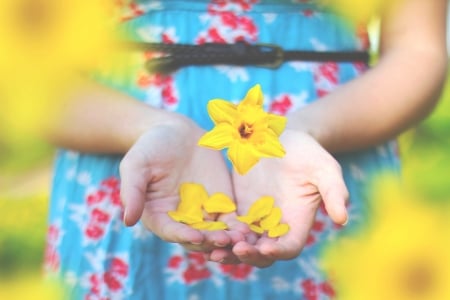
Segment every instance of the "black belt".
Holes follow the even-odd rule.
[[[305,51],[291,50],[287,51],[276,45],[268,44],[250,44],[242,42],[238,42],[233,44],[213,43],[207,43],[199,45],[153,43],[128,41],[121,44],[127,48],[137,50],[150,51],[161,53],[161,57],[154,58],[147,61],[147,68],[150,72],[159,73],[170,73],[182,67],[194,65],[196,66],[209,65],[239,65],[237,66],[251,65],[270,68],[277,68],[283,63],[287,61],[330,62],[359,62],[368,64],[369,58],[368,52],[364,51]]]

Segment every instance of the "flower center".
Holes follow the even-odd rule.
[[[16,21],[19,28],[23,33],[28,34],[41,34],[45,32],[52,26],[53,17],[53,6],[51,2],[43,0],[23,0],[17,3],[16,12]]]
[[[252,126],[245,123],[242,123],[239,128],[238,130],[241,137],[245,139],[249,139],[252,134],[254,130],[253,130]]]
[[[416,262],[415,264],[409,267],[406,271],[404,275],[404,288],[411,294],[416,296],[419,295],[424,295],[428,294],[433,287],[435,278],[434,277],[434,273],[431,266],[423,262]]]

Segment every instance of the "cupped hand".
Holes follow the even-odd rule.
[[[215,248],[228,247],[233,244],[244,239],[243,234],[239,231],[242,226],[232,227],[237,229],[210,231],[201,231],[194,229],[187,225],[175,221],[167,215],[168,211],[176,210],[179,200],[179,188],[182,183],[198,183],[203,185],[209,193],[222,192],[232,197],[233,193],[230,173],[220,152],[199,147],[196,142],[204,132],[190,120],[182,116],[178,116],[169,122],[151,128],[141,136],[125,155],[120,165],[121,187],[121,196],[124,206],[124,223],[130,227],[141,220],[148,229],[165,241],[183,244],[188,250],[208,252]],[[230,215],[224,215],[219,218],[226,222],[230,219]]]
[[[252,203],[262,196],[272,196],[275,200],[275,205],[282,209],[282,221],[291,227],[288,233],[278,238],[270,238],[263,234],[253,242],[241,241],[235,244],[232,251],[238,261],[260,267],[267,267],[277,260],[285,260],[294,258],[299,255],[305,245],[319,205],[323,200],[328,214],[335,223],[344,224],[347,220],[347,213],[345,205],[348,197],[348,192],[343,179],[340,166],[336,160],[311,137],[306,133],[287,129],[282,135],[280,139],[286,151],[286,155],[282,158],[264,158],[252,169],[246,175],[233,174],[233,180],[238,209],[241,214],[245,214]]]

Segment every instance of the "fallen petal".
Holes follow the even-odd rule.
[[[203,217],[200,213],[200,217],[197,215],[193,215],[187,214],[183,212],[175,211],[169,211],[168,214],[173,220],[186,224],[191,225],[195,223],[201,222],[203,221]]]
[[[278,207],[274,207],[271,211],[269,215],[264,218],[260,221],[260,226],[265,230],[269,230],[275,227],[280,223],[282,215],[282,212],[280,208]]]
[[[268,237],[273,238],[279,237],[285,235],[290,229],[289,225],[284,223],[280,224],[279,224],[275,227],[271,228],[268,232]]]
[[[252,224],[249,225],[250,230],[251,230],[256,233],[259,234],[263,234],[264,232],[264,230],[260,227],[256,225]]]
[[[274,198],[270,196],[263,196],[254,202],[249,209],[247,215],[254,217],[256,220],[260,220],[265,217],[268,216],[273,208],[274,204]]]
[[[212,195],[207,199],[203,205],[204,210],[209,213],[228,213],[233,212],[236,210],[236,206],[232,199],[227,196],[226,194],[222,193],[219,192]]]
[[[191,224],[190,226],[195,229],[202,230],[214,231],[217,230],[223,230],[228,229],[228,227],[226,223],[219,221],[204,221],[199,223]]]

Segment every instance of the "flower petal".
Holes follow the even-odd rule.
[[[243,215],[241,216],[236,216],[236,219],[243,223],[247,224],[248,225],[249,225],[259,220],[257,219],[253,216],[247,215]]]
[[[276,135],[279,136],[281,135],[285,128],[286,127],[287,119],[285,116],[281,116],[273,114],[268,114],[268,127],[273,130]]]
[[[283,146],[279,141],[278,137],[276,135],[272,130],[268,129],[264,132],[265,136],[264,141],[263,143],[256,144],[254,150],[256,155],[260,157],[283,157],[286,153]]]
[[[239,105],[253,105],[262,106],[263,102],[263,94],[261,88],[262,87],[258,84],[255,85],[249,89],[245,97],[240,103]]]
[[[188,214],[184,212],[176,211],[169,211],[168,214],[172,219],[178,222],[184,223],[190,225],[201,222],[203,221],[203,217],[200,213],[200,216],[195,214]]]
[[[269,215],[264,218],[260,221],[260,226],[265,230],[269,230],[275,227],[280,223],[282,215],[282,212],[280,208],[278,207],[274,207],[271,211]]]
[[[256,233],[259,234],[263,234],[264,232],[264,230],[260,227],[256,225],[252,224],[249,225],[250,230],[251,230]]]
[[[218,192],[210,196],[203,204],[203,206],[204,210],[208,213],[228,213],[232,212],[236,210],[236,206],[232,199],[227,196],[226,194]]]
[[[228,227],[226,223],[219,221],[204,221],[206,222],[201,222],[189,225],[192,227],[192,228],[200,230],[206,230],[210,231],[219,230],[223,230],[228,229]]]
[[[234,167],[238,174],[242,175],[248,172],[260,159],[255,153],[253,149],[251,144],[244,144],[237,141],[232,144],[229,148],[227,155],[229,159],[232,163]]]
[[[236,130],[230,124],[224,123],[220,123],[215,126],[212,130],[206,133],[202,136],[198,142],[198,145],[216,150],[221,150],[228,147],[232,144]]]
[[[207,108],[209,115],[213,121],[215,125],[222,123],[227,123],[232,124],[237,117],[237,112],[236,105],[225,100],[219,99],[213,99],[208,102]]]
[[[280,223],[282,224],[279,224],[275,227],[269,230],[268,233],[268,237],[273,238],[279,237],[286,234],[290,229],[289,225],[284,223]]]
[[[202,206],[204,202],[208,199],[208,194],[203,185],[194,183],[183,183],[180,187],[179,194],[180,192],[180,200],[177,209],[178,212],[188,215],[191,215],[192,218],[203,220]]]
[[[262,197],[261,197],[252,204],[248,211],[247,215],[252,216],[256,219],[259,220],[269,215],[273,208],[274,204],[274,198],[270,196],[264,196]]]

